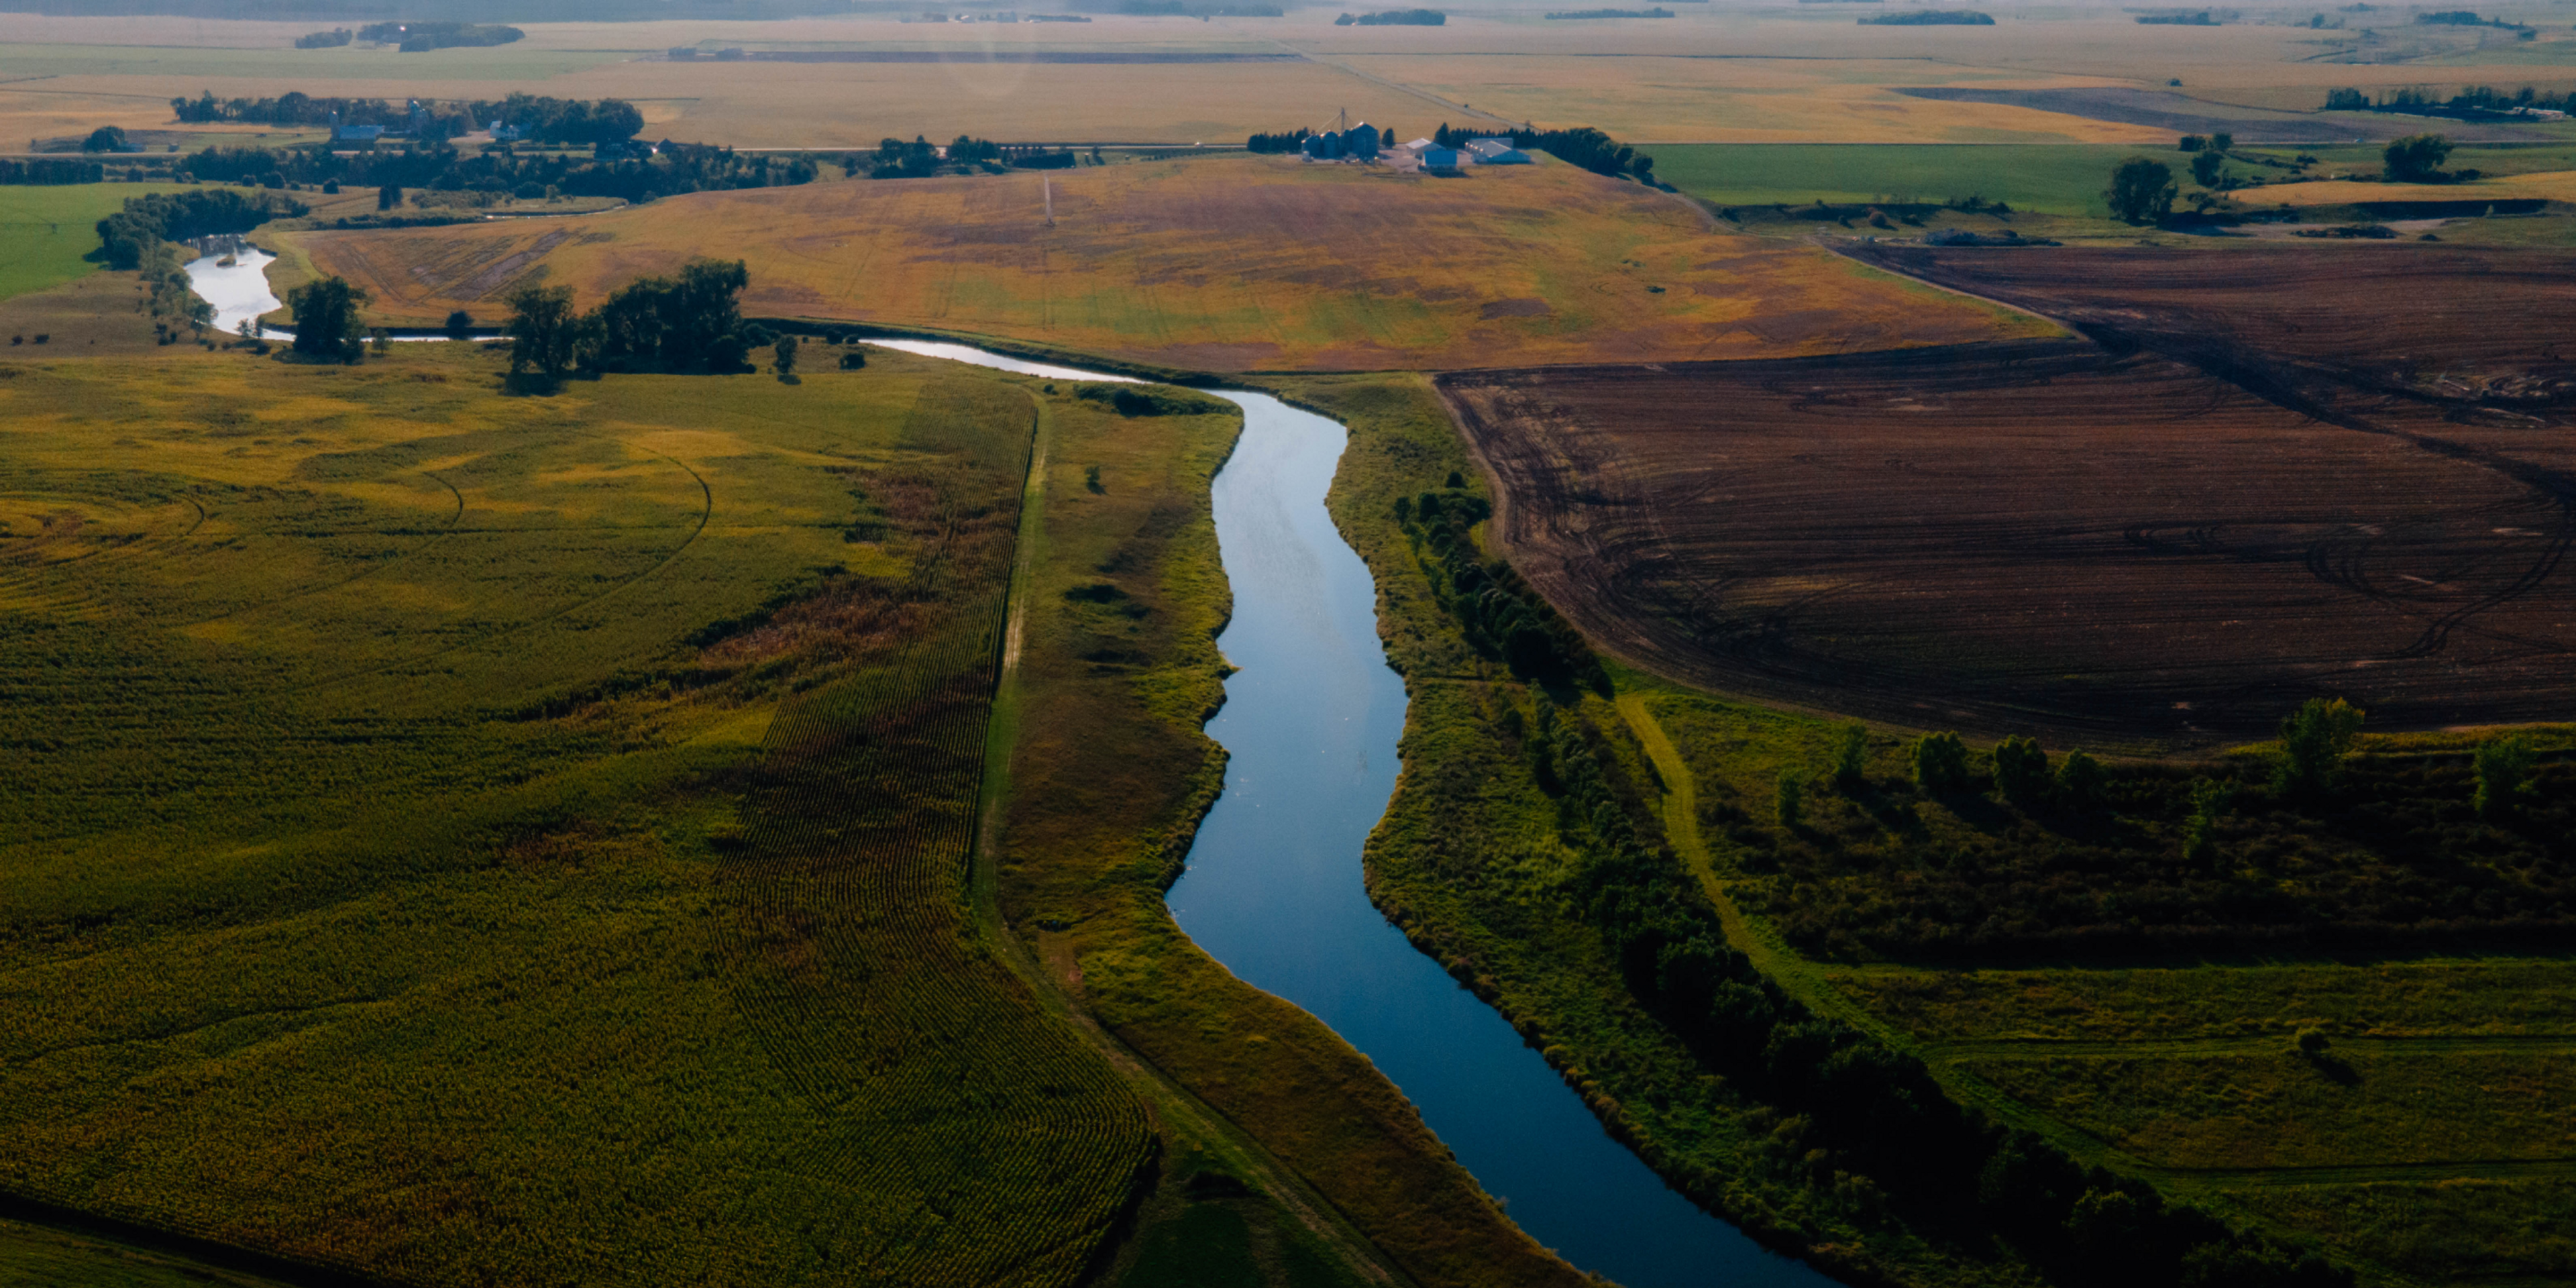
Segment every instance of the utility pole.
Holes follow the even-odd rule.
[[[1042,188],[1045,204],[1045,226],[1051,228],[1055,226],[1052,210],[1051,178],[1042,178]]]

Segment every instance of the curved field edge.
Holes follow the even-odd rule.
[[[1330,1250],[1347,1282],[1435,1285],[1578,1284],[1585,1280],[1520,1232],[1426,1128],[1404,1096],[1340,1036],[1298,1008],[1240,982],[1178,929],[1161,897],[1222,783],[1223,753],[1202,728],[1221,700],[1225,663],[1213,644],[1231,604],[1209,510],[1209,484],[1240,432],[1240,414],[1126,418],[1066,396],[1048,400],[1040,468],[1034,471],[1005,681],[991,753],[990,818],[978,891],[1015,941],[1012,957],[1143,1093],[1173,1147],[1126,1243],[1103,1274],[1139,1273],[1172,1240],[1199,1240],[1204,1222],[1245,1221],[1289,1263],[1302,1243]]]

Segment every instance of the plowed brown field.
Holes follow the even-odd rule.
[[[2303,697],[2340,694],[2365,705],[2377,729],[2576,717],[2576,583],[2561,568],[2576,527],[2576,368],[2558,361],[2550,330],[2525,320],[2564,315],[2576,281],[2570,260],[2295,249],[2271,254],[1885,251],[1878,262],[2065,319],[2096,340],[1969,345],[1849,358],[1457,374],[1440,384],[1510,500],[1496,528],[1522,568],[1590,633],[1633,660],[1699,685],[1916,726],[2059,733],[2176,746],[2261,733]]]
[[[697,254],[747,260],[747,312],[927,328],[1030,341],[1150,363],[1204,370],[1409,369],[1787,355],[2004,338],[2052,330],[2025,318],[1860,269],[1816,247],[1712,234],[1700,213],[1664,195],[1553,163],[1433,180],[1277,158],[1239,156],[958,178],[840,182],[676,197],[609,214],[398,230],[280,233],[287,250],[367,288],[383,321],[435,324],[455,308],[497,321],[511,289],[530,280],[572,286],[584,308],[638,275],[670,271]],[[1047,224],[1042,183],[1051,184],[1055,223]]]

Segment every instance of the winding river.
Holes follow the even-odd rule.
[[[1234,613],[1217,644],[1238,670],[1225,682],[1227,700],[1207,730],[1231,755],[1222,794],[1202,825],[1168,903],[1183,930],[1240,978],[1302,1007],[1348,1039],[1407,1095],[1428,1125],[1523,1228],[1576,1266],[1634,1288],[1824,1288],[1833,1282],[1806,1265],[1769,1252],[1667,1187],[1632,1152],[1609,1137],[1578,1097],[1500,1015],[1457,983],[1378,912],[1364,892],[1360,854],[1395,787],[1407,698],[1378,641],[1370,571],[1334,528],[1324,501],[1348,437],[1344,426],[1260,393],[1212,391],[1244,409],[1243,437],[1213,483],[1213,513]],[[261,270],[274,258],[244,245],[229,268],[210,255],[186,266],[224,331],[279,306]],[[1129,380],[935,341],[883,340],[878,346],[1049,378],[1123,382]]]
[[[1240,978],[1307,1009],[1367,1055],[1413,1102],[1428,1125],[1525,1230],[1577,1266],[1635,1288],[1735,1285],[1751,1288],[1823,1288],[1833,1282],[1802,1263],[1771,1253],[1668,1188],[1629,1150],[1609,1137],[1575,1093],[1496,1011],[1459,985],[1376,910],[1363,889],[1361,852],[1394,789],[1407,698],[1377,639],[1374,585],[1367,567],[1339,535],[1323,503],[1348,437],[1344,426],[1264,394],[1211,390],[1244,409],[1244,435],[1213,483],[1214,518],[1234,612],[1218,646],[1239,670],[1226,681],[1226,702],[1207,730],[1231,754],[1223,792],[1202,826],[1168,902],[1183,929]],[[1119,379],[935,342],[889,341],[887,347],[1059,379]]]

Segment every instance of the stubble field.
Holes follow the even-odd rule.
[[[392,232],[303,232],[276,236],[313,266],[366,287],[383,319],[434,323],[453,308],[495,317],[507,292],[524,282],[570,285],[585,306],[637,275],[665,271],[711,249],[749,262],[748,310],[766,315],[841,320],[1034,341],[1136,361],[1203,370],[1368,369],[1481,366],[1620,358],[1644,361],[1838,351],[1991,338],[2041,330],[2026,319],[1859,271],[1816,248],[1710,235],[1700,212],[1668,197],[1557,164],[1489,170],[1451,181],[1271,158],[1235,157],[954,179],[825,183],[801,188],[691,195],[602,216]],[[1056,225],[1047,227],[1040,183],[1052,183]]]

